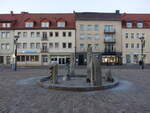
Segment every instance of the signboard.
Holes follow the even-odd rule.
[[[21,53],[28,53],[32,54],[35,53],[39,53],[35,50],[19,50],[16,52]]]

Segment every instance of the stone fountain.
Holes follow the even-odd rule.
[[[74,64],[75,58],[73,54],[71,55],[70,62],[67,62],[66,67],[67,74],[63,75],[58,75],[58,64],[54,63],[55,64],[50,64],[50,76],[42,78],[42,79],[38,81],[38,84],[42,87],[52,89],[62,90],[79,91],[87,91],[102,90],[114,87],[119,84],[118,80],[112,77],[112,73],[111,70],[106,71],[105,76],[102,75],[102,68],[100,60],[94,55],[93,56],[92,48],[90,45],[87,50],[87,75],[76,75],[75,72],[75,68]]]

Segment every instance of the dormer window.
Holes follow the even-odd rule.
[[[29,18],[25,20],[25,27],[28,28],[33,28],[34,26],[34,21],[31,19]]]
[[[138,28],[143,28],[143,22],[138,22],[137,25]]]
[[[65,22],[57,22],[57,27],[65,27]]]
[[[127,22],[126,25],[127,28],[132,28],[132,22]]]
[[[26,22],[25,25],[25,27],[30,28],[34,27],[33,26],[33,22]]]
[[[10,28],[11,27],[11,23],[2,23],[2,27],[5,28]]]
[[[49,25],[49,22],[41,22],[41,27],[47,27],[48,29]]]

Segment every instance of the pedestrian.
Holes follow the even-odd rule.
[[[142,69],[142,60],[140,60],[139,63],[140,69]]]

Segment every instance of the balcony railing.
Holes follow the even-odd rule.
[[[104,38],[104,43],[115,43],[116,41],[116,39],[114,38]]]
[[[104,29],[104,33],[107,34],[108,33],[109,34],[113,34],[117,31],[113,28],[111,29]]]
[[[41,41],[48,41],[48,37],[43,37],[42,36]]]
[[[41,53],[48,53],[48,49],[47,48],[43,48],[42,50],[41,48]]]
[[[116,49],[106,49],[105,47],[104,52],[104,54],[116,54]]]

